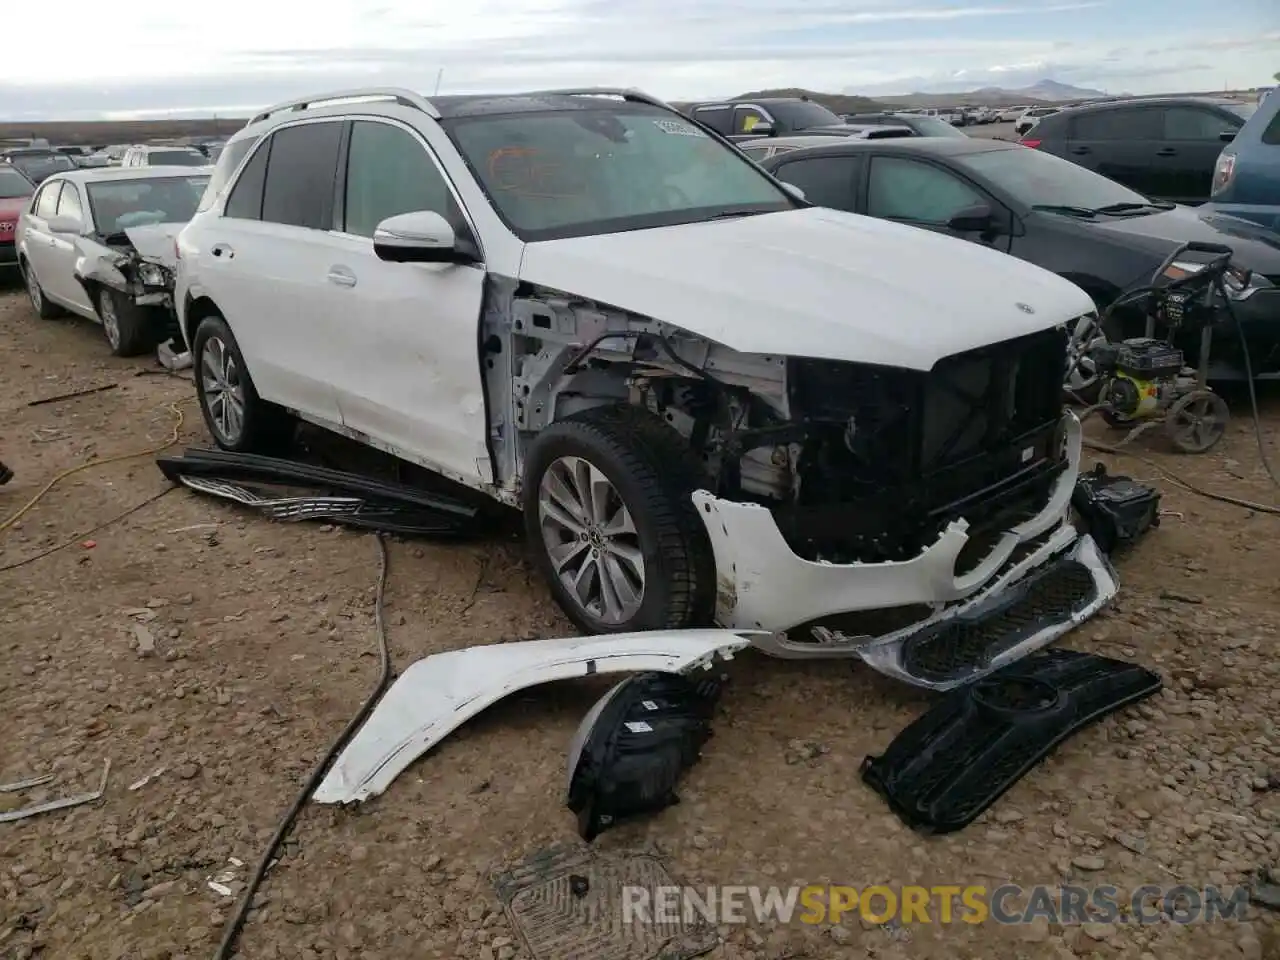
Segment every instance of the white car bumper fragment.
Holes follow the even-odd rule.
[[[318,803],[355,803],[382,793],[397,775],[458,727],[509,694],[543,683],[589,675],[644,671],[688,672],[728,658],[750,644],[751,632],[703,629],[590,636],[492,644],[434,654],[414,662],[395,682],[335,762],[311,798]]]
[[[1074,608],[1063,617],[1069,624],[1037,636],[1037,643],[1013,648],[1021,655],[1047,643],[1093,613],[1115,594],[1116,579],[1090,539],[1079,539],[1069,520],[1071,496],[1078,478],[1083,435],[1078,419],[1068,412],[1064,417],[1067,462],[1040,513],[1007,531],[973,570],[957,575],[956,563],[969,538],[967,521],[954,520],[932,545],[910,560],[897,562],[837,564],[805,560],[791,551],[766,506],[718,499],[704,490],[692,495],[711,541],[717,569],[717,621],[729,629],[765,630],[768,636],[755,644],[765,652],[784,657],[860,656],[885,672],[891,655],[884,651],[996,597],[1045,564],[1069,555],[1094,574],[1094,596],[1083,613]],[[827,642],[795,642],[779,634],[805,623],[844,614],[926,604],[935,610],[934,615],[891,634]],[[894,674],[927,686],[936,686],[898,671]],[[1026,555],[1011,563],[1020,545]],[[1003,655],[993,669],[1010,659]],[[1029,541],[1041,541],[1028,551]]]

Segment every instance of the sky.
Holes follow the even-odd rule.
[[[1012,0],[438,0],[220,0],[212,4],[164,0],[61,0],[47,12],[39,3],[10,0],[0,18],[5,37],[5,68],[0,73],[0,119],[144,119],[163,116],[236,115],[300,94],[388,84],[444,93],[498,92],[581,85],[635,86],[670,100],[708,99],[779,86],[869,95],[964,91],[986,86],[1017,88],[1046,78],[1112,93],[1180,92],[1269,85],[1280,66],[1280,3],[1272,0]]]

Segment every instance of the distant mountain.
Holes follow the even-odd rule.
[[[995,106],[1025,103],[1032,104],[1083,100],[1106,96],[1105,92],[1094,89],[1077,87],[1049,79],[1045,79],[1027,87],[1011,89],[991,86],[965,92],[933,93],[916,93],[899,96],[877,96],[878,101],[899,105],[935,107],[956,105]]]

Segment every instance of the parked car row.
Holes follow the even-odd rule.
[[[1039,610],[1045,643],[1114,591],[1105,563],[1067,520],[1081,449],[1079,425],[1060,403],[1069,334],[1096,306],[1077,284],[990,245],[814,204],[752,162],[732,143],[736,105],[727,105],[724,136],[637,91],[593,90],[425,99],[409,91],[371,91],[354,105],[351,92],[281,104],[256,116],[228,143],[188,224],[178,233],[172,301],[206,425],[221,448],[278,453],[299,418],[417,463],[523,512],[530,544],[554,596],[581,630],[596,633],[707,624],[782,632],[830,615],[895,608],[872,631],[882,667],[929,684],[945,682],[918,647],[969,606],[999,605],[1030,573],[1065,564],[1086,574],[1062,609]],[[40,225],[60,224],[41,194],[22,216],[20,258]],[[919,137],[819,139],[848,148],[936,142]],[[43,303],[48,279],[24,261],[34,304]],[[93,170],[50,181],[94,189]],[[761,103],[775,122],[792,108]],[[804,655],[805,641],[776,640]]]

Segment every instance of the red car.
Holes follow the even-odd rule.
[[[36,186],[16,168],[8,164],[0,163],[0,274],[18,266],[15,242],[15,232],[19,216],[26,208]]]

